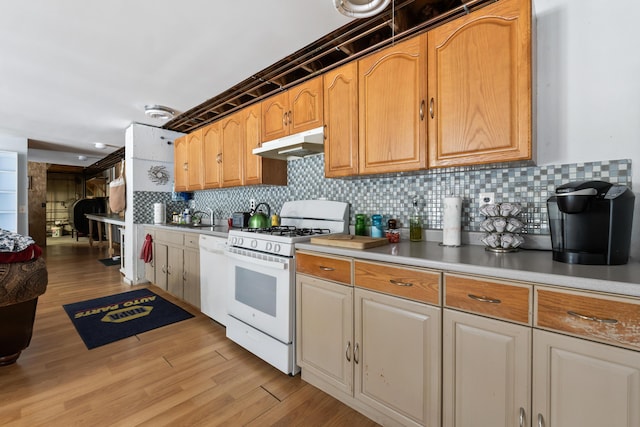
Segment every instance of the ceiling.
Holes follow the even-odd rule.
[[[0,23],[0,134],[29,138],[29,160],[88,166],[124,145],[125,129],[133,122],[163,127],[163,120],[147,118],[144,114],[145,104],[165,105],[181,113],[191,109],[352,20],[334,10],[333,0],[256,0],[234,1],[187,0],[179,2],[166,0],[111,0],[102,2],[83,0],[23,0],[3,3]],[[94,149],[95,141],[108,145],[105,150]],[[80,154],[86,155],[88,160],[77,160]]]

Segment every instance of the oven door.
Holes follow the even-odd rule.
[[[226,250],[229,261],[228,288],[227,300],[228,306],[228,314],[245,323],[286,344],[293,342],[293,325],[294,317],[293,313],[294,293],[294,259],[270,255],[238,248],[231,247]]]

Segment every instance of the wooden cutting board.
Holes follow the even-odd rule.
[[[362,236],[341,234],[332,234],[334,235],[320,236],[311,238],[310,242],[314,244],[341,247],[355,249],[365,249],[384,245],[389,243],[386,238],[375,238],[366,236]]]

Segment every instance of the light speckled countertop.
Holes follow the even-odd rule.
[[[194,226],[188,225],[166,224],[144,224],[143,223],[144,227],[153,228],[163,229],[172,231],[176,231],[194,233],[203,234],[226,238],[228,237],[228,226],[224,225],[206,226]]]
[[[437,242],[404,242],[363,250],[346,249],[307,243],[296,244],[297,250],[307,250],[368,260],[394,263],[453,272],[473,274],[500,278],[604,292],[640,297],[640,262],[632,261],[625,265],[613,266],[602,266],[569,264],[553,261],[551,251],[527,250],[501,254],[485,251],[484,246],[472,245],[465,245],[456,248],[440,246]]]

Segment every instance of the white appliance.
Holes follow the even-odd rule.
[[[324,152],[324,127],[319,127],[310,130],[291,135],[278,139],[262,143],[260,147],[252,150],[253,154],[268,158],[284,160],[291,158],[299,158]]]
[[[201,311],[206,315],[226,327],[228,318],[226,305],[227,283],[227,267],[228,261],[225,253],[227,244],[227,238],[201,234],[199,238],[200,256],[200,275],[201,297]]]
[[[227,244],[228,269],[227,308],[228,312],[227,337],[287,374],[295,375],[299,370],[295,360],[295,243],[308,241],[315,234],[348,233],[348,203],[320,200],[286,201],[281,210],[281,226],[263,229],[252,229],[230,230]]]

